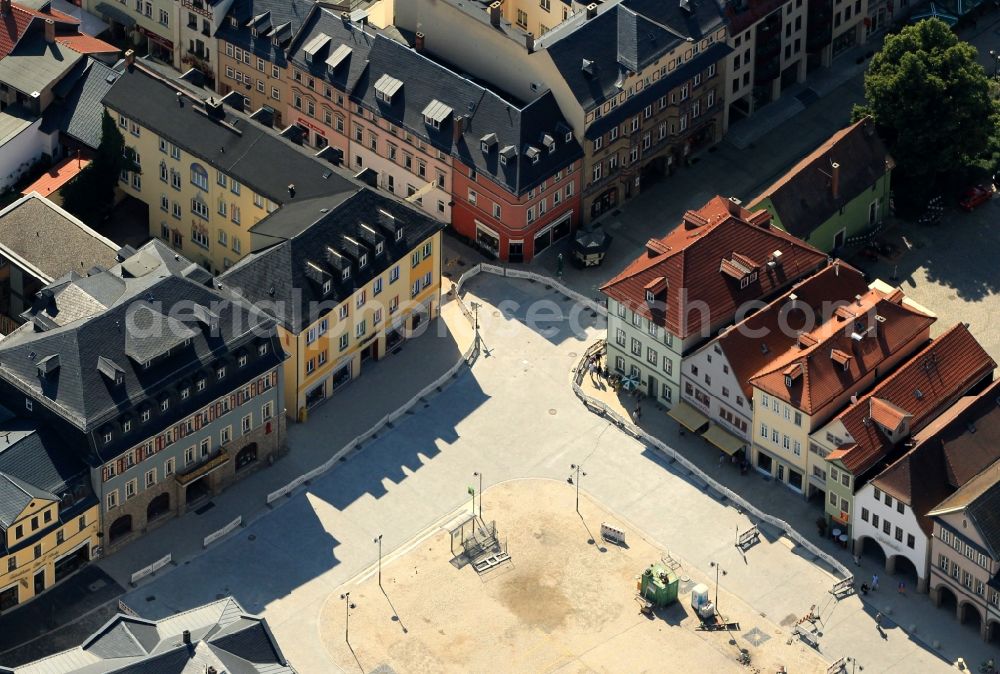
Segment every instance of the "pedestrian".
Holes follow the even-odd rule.
[[[900,581],[897,589],[898,593],[902,595],[905,595],[905,589],[906,589],[904,581]]]
[[[637,421],[640,419],[641,415],[641,403],[637,403],[634,409],[634,420]]]
[[[879,578],[877,573],[875,573],[872,577],[871,586],[871,590],[873,591],[877,591],[878,589],[878,584]]]
[[[724,454],[720,454],[719,460],[719,464],[720,470],[724,465],[725,460],[725,456]]]
[[[881,612],[877,612],[875,616],[875,623],[877,627],[880,631],[881,629],[881,624],[882,616]]]
[[[859,555],[855,555],[854,560],[856,566],[860,566],[861,560],[861,556]]]
[[[860,588],[863,595],[867,596],[869,587],[867,583],[862,583],[861,588]]]
[[[596,385],[596,379],[597,367],[594,361],[591,359],[588,366],[590,378],[593,384]]]

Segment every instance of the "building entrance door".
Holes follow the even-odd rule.
[[[783,482],[785,474],[784,465],[779,463],[777,466],[777,480]]]
[[[657,397],[658,388],[658,384],[656,379],[653,375],[649,375],[647,383],[647,395],[651,398],[655,400]]]
[[[45,588],[45,573],[44,568],[35,574],[34,579],[34,595],[37,596],[43,592]]]

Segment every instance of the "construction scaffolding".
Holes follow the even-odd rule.
[[[450,531],[451,537],[451,551],[458,565],[472,564],[478,573],[483,573],[505,562],[510,560],[506,540],[501,541],[498,537],[495,520],[487,523],[475,516],[471,516]]]

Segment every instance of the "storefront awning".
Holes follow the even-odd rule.
[[[668,412],[668,416],[679,422],[683,426],[692,432],[696,432],[710,421],[707,417],[687,402],[680,401]]]
[[[96,12],[107,20],[115,22],[127,28],[133,28],[136,24],[136,20],[124,11],[119,9],[108,3],[102,2],[95,7]]]
[[[717,424],[712,423],[702,437],[706,440],[720,449],[726,454],[732,456],[738,451],[744,448],[746,444],[744,440],[732,434]]]

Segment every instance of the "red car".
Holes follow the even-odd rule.
[[[990,200],[993,194],[992,189],[985,185],[978,185],[969,188],[964,192],[959,202],[960,207],[969,212]]]

